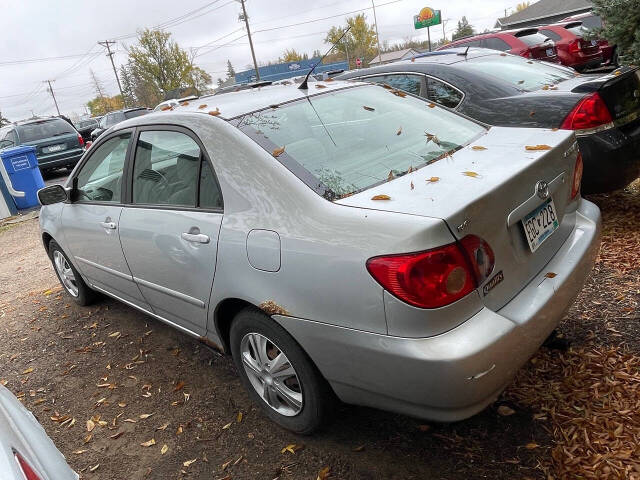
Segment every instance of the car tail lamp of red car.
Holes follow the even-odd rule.
[[[23,457],[18,453],[14,451],[14,456],[18,465],[24,476],[26,480],[42,480],[41,478]]]
[[[84,145],[84,141],[83,137],[79,134],[78,135],[78,142],[80,147],[83,147]]]
[[[581,51],[583,47],[581,39],[575,39],[569,43],[568,47],[568,51],[573,54],[577,54]]]
[[[453,243],[437,248],[421,252],[373,257],[366,262],[367,270],[385,289],[398,298],[414,306],[422,308],[436,308],[448,305],[464,297],[478,287],[478,276],[483,277],[489,269],[487,264],[491,263],[493,269],[493,253],[488,245],[477,237],[466,237],[459,243]],[[474,265],[472,252],[481,257],[482,265]]]
[[[583,98],[566,117],[560,127],[561,129],[574,130],[585,130],[594,128],[614,122],[607,107],[597,91]]]
[[[580,191],[581,183],[583,172],[583,161],[582,156],[580,152],[578,152],[576,160],[571,188],[571,194],[570,201],[576,198]]]

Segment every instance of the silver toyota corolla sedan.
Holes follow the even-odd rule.
[[[34,416],[10,393],[8,389],[0,385],[0,479],[9,480],[77,480],[78,476],[67,464],[63,456],[56,448]]]
[[[307,91],[294,86],[271,86],[211,97],[118,124],[100,137],[73,171],[64,187],[52,186],[40,191],[42,240],[64,288],[82,306],[100,291],[231,354],[249,394],[277,424],[299,433],[310,433],[327,415],[334,399],[444,422],[467,418],[488,406],[547,337],[580,290],[593,265],[600,241],[599,208],[579,196],[582,164],[573,133],[561,130],[490,128],[388,86],[318,81]]]

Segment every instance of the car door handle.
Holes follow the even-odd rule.
[[[210,237],[204,234],[200,234],[190,233],[183,232],[181,235],[181,238],[186,241],[194,243],[208,244],[210,241]]]
[[[115,230],[116,228],[116,223],[114,222],[100,222],[100,224],[103,228],[108,229]]]

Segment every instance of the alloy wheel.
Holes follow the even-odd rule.
[[[74,273],[68,261],[60,251],[54,249],[53,255],[54,265],[62,283],[67,292],[74,297],[78,297],[79,293],[78,285],[77,284]]]

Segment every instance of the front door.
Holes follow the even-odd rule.
[[[66,247],[73,260],[74,264],[92,285],[109,292],[130,303],[149,309],[132,277],[121,248],[118,232],[122,211],[122,184],[124,164],[132,133],[129,131],[116,134],[92,149],[91,155],[83,164],[73,180],[78,183],[72,203],[64,205],[62,213],[62,222]]]
[[[120,238],[123,250],[134,279],[146,299],[157,315],[198,335],[206,334],[207,313],[216,265],[218,237],[222,220],[222,197],[210,163],[191,134],[178,128],[147,127],[141,131],[135,147],[130,204],[125,207],[120,218]]]

